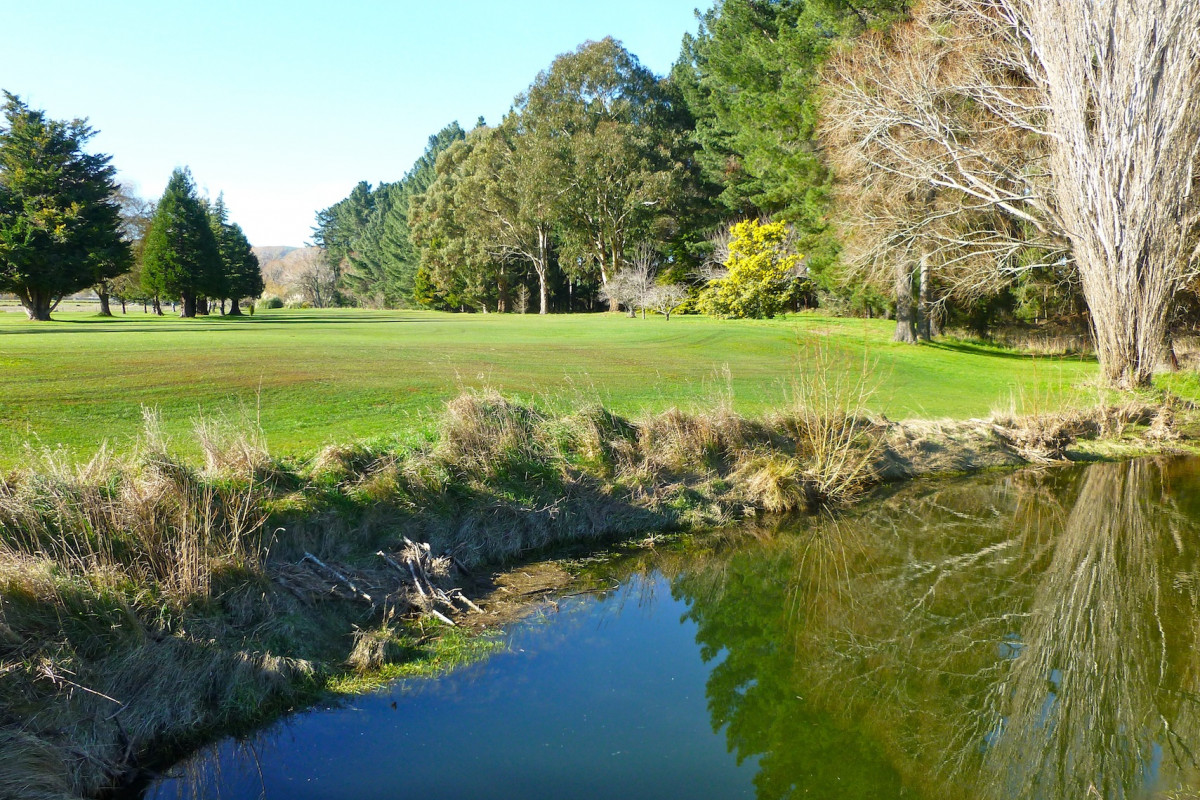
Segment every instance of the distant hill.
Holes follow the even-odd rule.
[[[251,248],[262,264],[282,259],[289,253],[302,248],[287,246],[256,246]]]
[[[266,287],[266,294],[286,296],[297,275],[306,263],[307,254],[317,248],[305,247],[271,246],[251,248],[260,261],[260,267]]]

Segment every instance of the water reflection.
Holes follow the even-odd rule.
[[[1022,473],[986,483],[961,483],[920,494],[905,491],[861,516],[777,536],[755,548],[737,548],[702,563],[678,564],[672,587],[689,604],[706,659],[727,653],[708,681],[708,701],[715,728],[725,725],[728,745],[740,758],[762,755],[756,785],[761,800],[798,796],[1018,798],[1142,798],[1197,785],[1197,527],[1194,509],[1180,508],[1198,484],[1192,462],[1137,461],[1064,472]],[[849,785],[845,766],[859,764]]]
[[[512,652],[443,679],[357,700],[351,708],[299,715],[243,743],[224,742],[146,792],[155,797],[513,797],[733,797],[926,798],[974,800],[1198,797],[1200,772],[1200,458],[1030,471],[908,486],[838,519],[814,519],[702,539],[701,546],[641,555],[610,567],[622,586],[612,593],[564,600],[559,611],[511,632]]]

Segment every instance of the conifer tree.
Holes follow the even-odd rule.
[[[239,224],[229,222],[223,195],[219,195],[217,200],[210,210],[210,225],[217,243],[221,278],[213,284],[219,284],[219,294],[214,296],[231,300],[230,315],[241,315],[239,300],[243,298],[257,298],[262,294],[264,287],[259,262]]]
[[[197,310],[197,300],[212,287],[214,273],[219,270],[220,258],[217,242],[209,223],[208,213],[198,196],[189,169],[179,168],[174,171],[158,204],[143,250],[143,283],[148,292],[159,298],[179,298],[183,303],[182,317],[195,317]]]
[[[106,155],[85,153],[82,148],[95,133],[84,120],[62,121],[48,119],[43,111],[32,110],[15,95],[4,92],[4,121],[0,128],[0,291],[16,293],[31,320],[49,320],[52,308],[64,296],[128,271],[131,261],[128,244],[121,237],[115,173]]]

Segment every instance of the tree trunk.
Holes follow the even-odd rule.
[[[181,317],[186,318],[194,318],[197,314],[197,300],[194,294],[183,294],[181,299],[183,306]]]
[[[919,270],[919,290],[917,312],[917,335],[920,340],[928,342],[932,340],[934,334],[932,316],[932,304],[930,294],[930,271],[928,261],[928,254],[923,252],[920,259]]]
[[[238,298],[232,298],[230,301],[230,305],[228,315],[231,316],[243,316],[242,312],[240,308]]]
[[[547,278],[549,251],[549,231],[539,228],[538,237],[539,263],[535,265],[539,283],[539,315],[548,315],[548,293]]]
[[[49,291],[41,290],[25,290],[18,295],[21,302],[26,311],[29,321],[50,321],[50,315],[53,297]]]
[[[113,316],[110,307],[110,296],[108,292],[97,288],[97,294],[99,299],[100,307],[99,315],[102,316],[109,317]]]
[[[906,343],[917,343],[915,304],[913,293],[913,276],[904,265],[897,265],[896,270],[896,279],[895,283],[896,297],[896,331],[894,337],[894,341]]]
[[[155,296],[153,300],[153,306],[154,314],[158,316],[164,316],[164,310],[163,312],[161,301],[159,297]]]
[[[127,314],[126,303],[126,299],[123,297],[118,300],[121,304],[122,312],[123,315]]]

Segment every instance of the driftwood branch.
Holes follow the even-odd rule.
[[[311,553],[306,552],[302,561],[309,561],[346,586],[354,596],[374,606],[375,603],[371,596],[359,589],[355,583],[349,578],[323,562]]]

